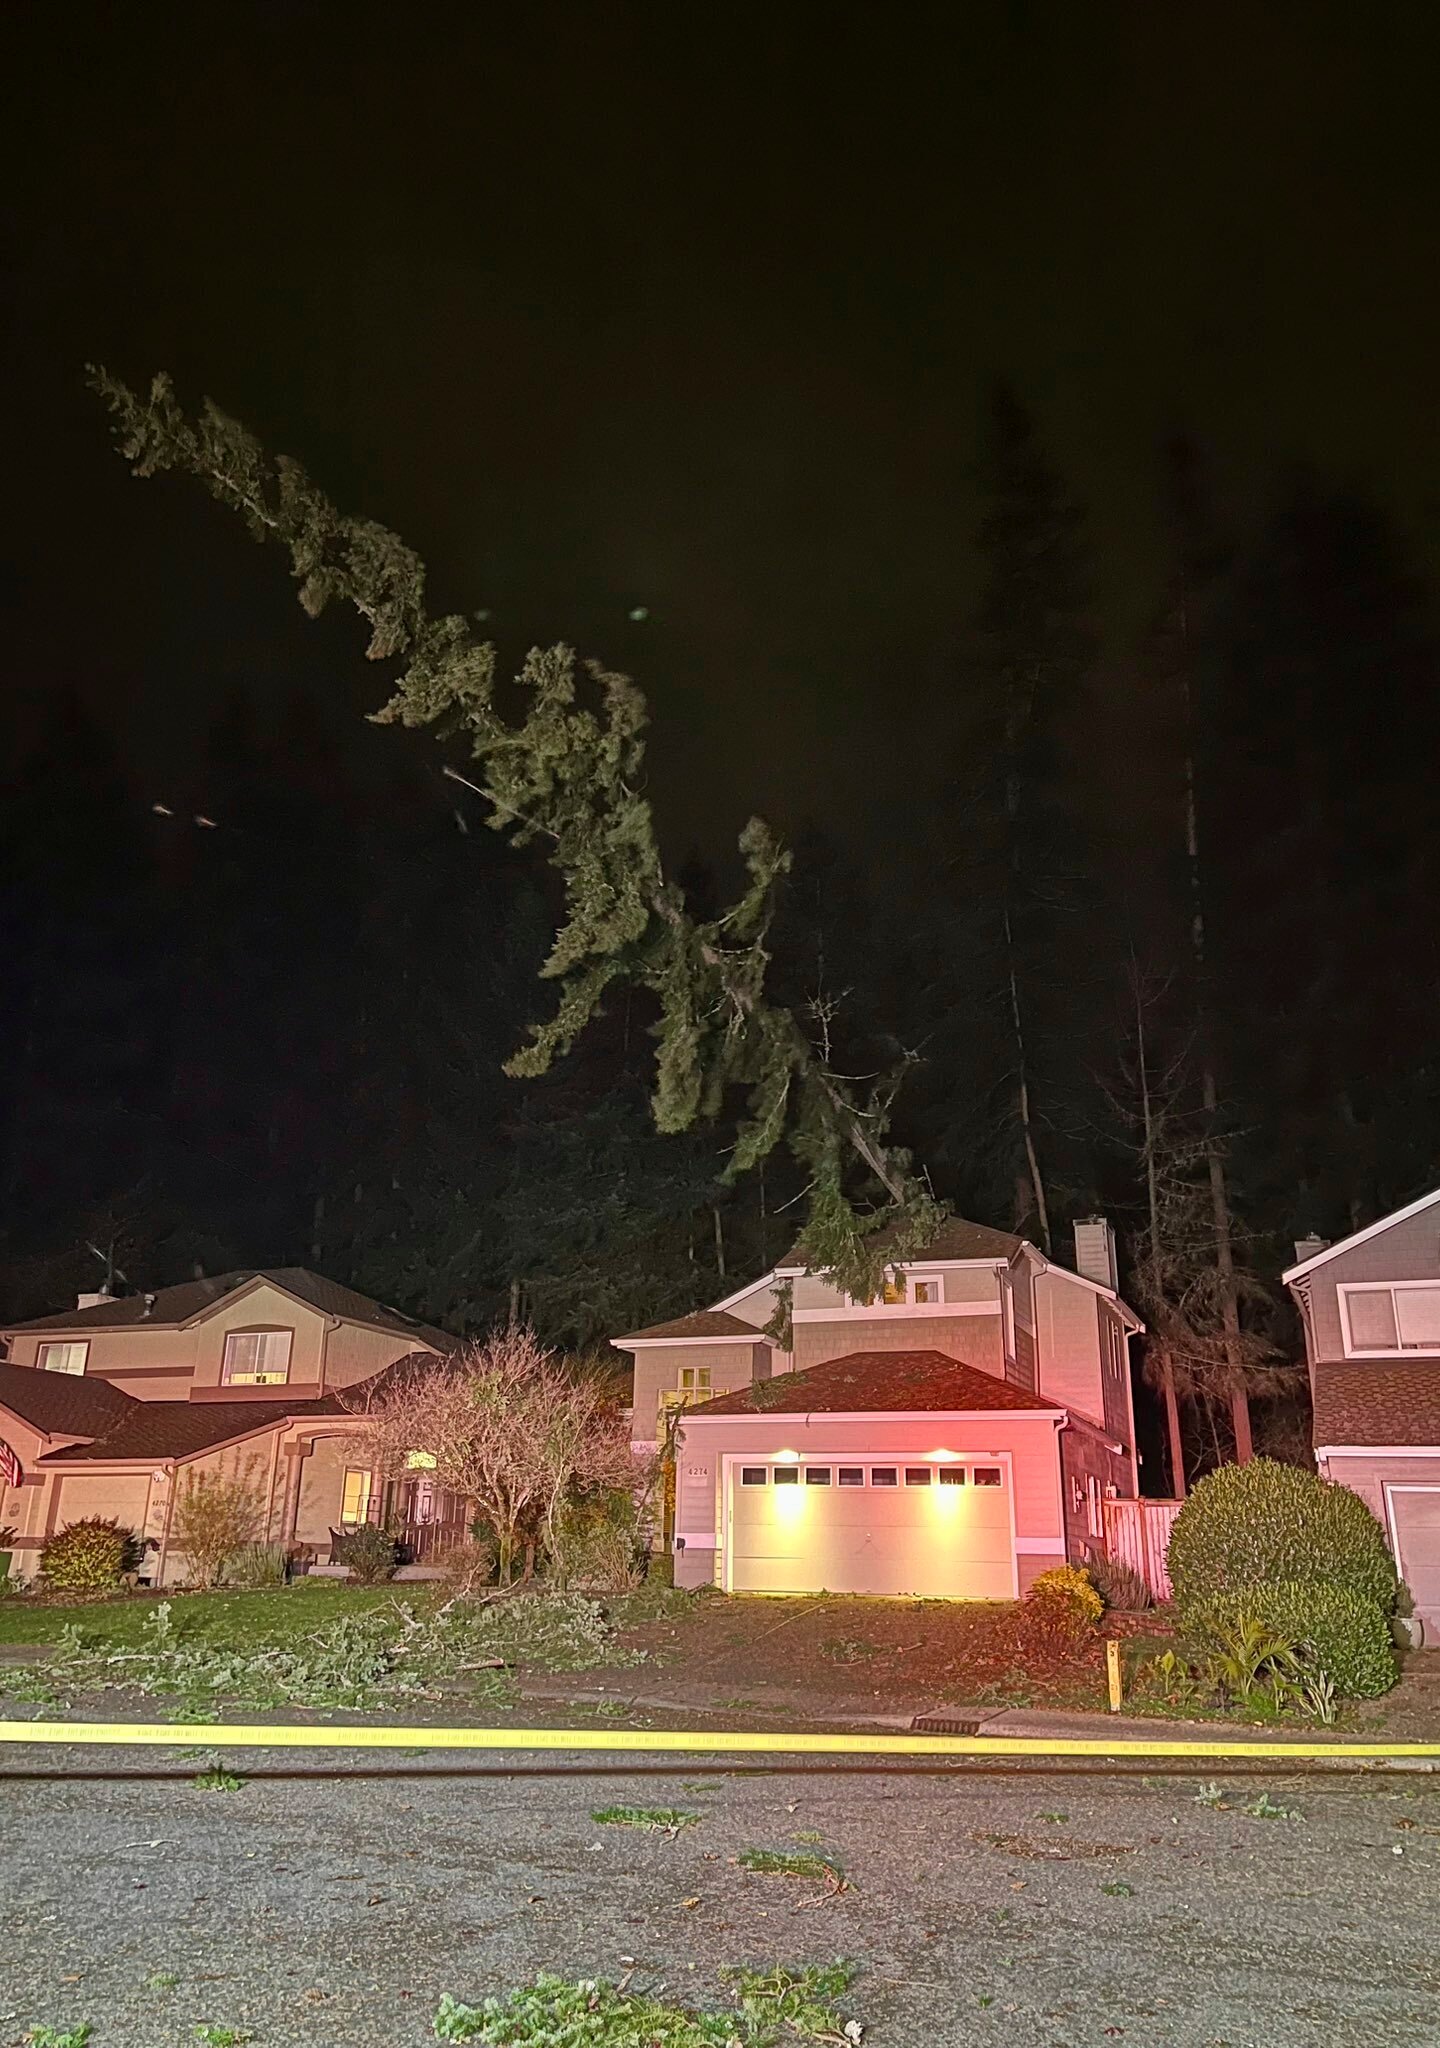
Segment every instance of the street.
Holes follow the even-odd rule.
[[[231,2030],[257,2047],[421,2048],[442,1993],[473,2001],[548,1969],[568,1976],[625,1975],[699,2004],[724,2004],[721,1967],[854,1957],[862,1969],[845,2003],[875,2044],[1007,2043],[1007,2048],[1063,2048],[1117,2039],[1169,2048],[1259,2048],[1440,2041],[1440,1780],[1428,1775],[1226,1778],[1202,1801],[1203,1780],[724,1774],[442,1778],[420,1761],[407,1779],[247,1780],[231,1791],[178,1782],[1,1783],[0,2044],[21,2043],[32,2026],[93,2023],[93,2048],[194,2048],[197,2026]],[[851,1888],[743,1870],[732,1860],[751,1847],[832,1857]],[[675,1835],[595,1823],[592,1812],[611,1805],[682,1808],[701,1818]],[[105,1751],[7,1760],[9,1766],[104,1766]]]

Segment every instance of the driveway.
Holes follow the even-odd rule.
[[[688,2000],[723,2002],[720,1966],[855,1957],[864,1967],[847,2003],[877,2046],[1060,2048],[1124,2039],[1151,2048],[1286,2048],[1439,2041],[1440,1777],[1230,1779],[1224,1808],[1196,1801],[1197,1780],[706,1773],[444,1778],[417,1758],[413,1778],[249,1781],[231,1792],[172,1782],[0,1783],[0,2044],[20,2043],[31,2025],[92,2021],[94,2048],[194,2048],[197,2024],[244,2030],[256,2048],[421,2048],[441,1993],[472,2000],[544,1970],[665,1982]],[[838,1896],[809,1879],[749,1874],[731,1860],[748,1848],[807,1849],[836,1858],[854,1884]],[[592,1809],[615,1804],[684,1806],[703,1818],[674,1838],[594,1823]],[[7,1755],[5,1765],[103,1766],[106,1752]],[[1295,1818],[1246,1814],[1261,1787]]]

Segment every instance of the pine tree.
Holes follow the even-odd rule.
[[[632,681],[559,645],[530,651],[517,678],[525,714],[513,724],[497,710],[497,651],[462,617],[428,612],[422,562],[395,535],[374,523],[342,515],[290,457],[270,458],[252,435],[208,401],[193,421],[180,409],[169,380],[159,375],[143,396],[97,369],[91,381],[115,416],[121,452],[142,477],[173,469],[189,474],[240,516],[255,539],[277,541],[288,551],[302,606],[312,618],[337,598],[355,607],[369,627],[368,658],[403,663],[391,697],[374,717],[465,741],[472,761],[468,780],[488,805],[489,823],[518,845],[541,844],[564,892],[563,920],[541,974],[559,984],[555,1009],[507,1064],[513,1076],[539,1076],[571,1048],[611,995],[626,985],[647,990],[657,1009],[652,1107],[658,1129],[676,1133],[719,1118],[735,1091],[746,1100],[726,1174],[738,1178],[786,1143],[806,1174],[809,1201],[802,1243],[809,1263],[860,1299],[874,1295],[887,1264],[929,1240],[940,1217],[931,1192],[889,1134],[894,1075],[860,1091],[830,1062],[801,1015],[767,993],[775,893],[790,859],[766,826],[753,818],[739,838],[749,882],[739,900],[718,916],[698,918],[665,868],[643,782],[645,703]],[[876,1233],[888,1225],[885,1251],[876,1251]]]

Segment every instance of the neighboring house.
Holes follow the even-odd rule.
[[[1283,1276],[1299,1306],[1305,1333],[1313,1406],[1313,1442],[1319,1472],[1359,1492],[1383,1523],[1402,1575],[1429,1630],[1440,1629],[1440,1189],[1335,1243],[1312,1239],[1296,1244],[1297,1262]]]
[[[112,1517],[148,1541],[148,1574],[157,1585],[185,1580],[185,1560],[171,1541],[171,1512],[177,1488],[193,1472],[243,1470],[263,1496],[265,1538],[328,1558],[332,1529],[379,1517],[382,1488],[359,1444],[364,1421],[354,1411],[356,1393],[401,1359],[450,1351],[456,1340],[302,1268],[235,1272],[129,1297],[83,1296],[77,1308],[9,1327],[0,1372],[0,1524],[15,1526],[11,1572],[29,1576],[50,1533],[85,1516]],[[388,1505],[395,1518],[423,1526],[446,1510],[421,1472]]]
[[[657,1446],[668,1410],[683,1409],[673,1522],[677,1584],[769,1593],[818,1591],[1012,1598],[1044,1569],[1104,1548],[1104,1500],[1138,1491],[1128,1338],[1143,1326],[1116,1293],[1113,1234],[1099,1218],[1076,1227],[1078,1272],[1055,1265],[1020,1237],[957,1219],[945,1225],[927,1254],[894,1269],[881,1300],[857,1304],[805,1269],[797,1254],[709,1309],[612,1340],[634,1358],[633,1434],[638,1450]],[[767,1333],[790,1288],[790,1349]]]

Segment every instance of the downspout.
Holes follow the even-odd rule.
[[[268,1484],[264,1523],[265,1541],[269,1543],[275,1540],[273,1533],[273,1509],[283,1428],[279,1428],[273,1433],[272,1458]]]
[[[176,1465],[172,1462],[161,1467],[166,1472],[167,1488],[167,1499],[156,1570],[155,1583],[157,1590],[163,1588],[173,1512],[177,1487]]]

